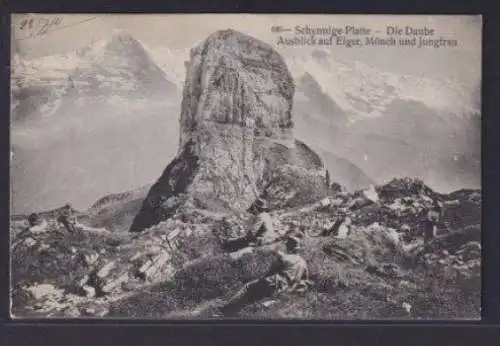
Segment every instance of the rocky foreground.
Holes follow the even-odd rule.
[[[14,243],[12,263],[12,312],[15,317],[83,317],[185,318],[204,305],[228,296],[247,281],[260,276],[269,268],[273,254],[264,247],[240,256],[224,252],[217,239],[221,216],[200,211],[197,219],[183,220],[173,219],[159,224],[138,235],[126,232],[86,231],[70,234],[50,218],[44,231],[36,233],[29,232],[16,236],[23,228],[23,221],[14,221],[11,231]],[[444,217],[451,229],[442,229],[434,241],[424,247],[419,231],[419,209],[433,191],[413,191],[414,180],[396,180],[377,189],[382,197],[379,204],[372,204],[355,211],[351,230],[347,236],[331,235],[325,237],[305,235],[302,253],[310,268],[313,287],[306,293],[285,294],[268,301],[256,303],[241,311],[241,316],[251,317],[278,318],[376,319],[384,318],[449,318],[474,319],[480,317],[480,268],[481,260],[479,191],[464,191],[448,195],[439,195],[440,200],[457,201],[452,207],[445,209]],[[337,208],[348,204],[356,195],[339,192],[327,198],[303,207],[275,211],[277,229],[284,232],[291,221],[300,224],[311,234],[335,220]],[[252,218],[247,213],[231,218],[236,233]]]

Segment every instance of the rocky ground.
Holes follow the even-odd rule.
[[[240,316],[253,318],[402,319],[475,319],[480,317],[480,276],[481,268],[480,215],[480,191],[463,191],[448,195],[438,195],[419,182],[411,179],[399,179],[377,188],[380,202],[356,209],[352,215],[352,225],[349,233],[320,236],[318,230],[323,229],[337,217],[339,209],[361,195],[338,192],[316,203],[290,209],[273,211],[278,231],[283,233],[293,221],[307,230],[301,253],[309,264],[313,285],[308,292],[286,294],[250,305],[240,312]],[[265,247],[237,256],[222,249],[218,240],[220,214],[197,211],[191,213],[189,219],[170,219],[137,234],[126,231],[86,230],[71,234],[58,225],[50,213],[46,214],[47,226],[36,232],[26,232],[23,219],[19,216],[12,220],[12,314],[16,317],[87,317],[184,318],[198,314],[211,304],[230,295],[248,281],[264,274],[272,262],[274,254]],[[420,234],[420,208],[431,197],[452,203],[444,210],[445,228],[441,229],[437,238],[424,248]],[[251,219],[246,213],[230,217],[234,236],[246,228]]]

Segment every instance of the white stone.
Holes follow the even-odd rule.
[[[86,275],[78,281],[77,284],[80,287],[84,287],[87,283],[89,281],[89,277],[90,276]]]
[[[43,251],[50,248],[51,247],[47,244],[41,244],[38,249],[38,251]]]
[[[167,238],[169,239],[167,240],[171,240],[173,239],[179,235],[182,229],[178,227],[168,234]]]
[[[30,229],[29,229],[31,233],[42,233],[48,231],[48,227],[47,229],[48,224],[46,220],[43,220],[41,223],[41,224],[30,227]]]
[[[33,296],[36,300],[37,300],[50,296],[60,296],[61,294],[61,290],[56,289],[52,284],[36,284],[34,285],[27,288],[27,289]]]
[[[164,252],[164,253],[155,258],[152,264],[144,272],[145,275],[148,280],[153,281],[157,275],[158,276],[163,270],[165,265],[170,259],[170,254],[166,252]]]
[[[349,230],[349,228],[344,224],[342,224],[339,226],[337,238],[342,239],[346,238],[348,234]]]
[[[148,256],[156,256],[160,251],[161,253],[162,249],[161,247],[157,245],[154,245],[150,247],[147,252]]]
[[[84,314],[89,316],[89,315],[91,316],[96,314],[96,310],[93,308],[85,308],[84,310]]]
[[[412,305],[406,302],[403,302],[402,306],[403,310],[404,308],[405,310],[409,315],[411,313]]]
[[[135,255],[130,258],[130,262],[132,262],[136,261],[142,257],[143,253],[139,252],[138,251]]]
[[[152,265],[152,261],[151,260],[147,260],[139,269],[138,271],[143,274],[145,273],[148,268]]]
[[[242,249],[241,249],[237,251],[233,252],[229,254],[232,259],[235,260],[240,258],[244,255],[248,253],[252,253],[253,251],[253,247],[247,247]]]
[[[266,300],[268,301],[264,301],[262,304],[263,306],[267,308],[268,307],[278,302],[278,300]]]
[[[84,259],[85,263],[89,266],[93,264],[98,260],[99,256],[100,255],[96,253],[92,253],[90,254],[86,254],[84,255]]]
[[[36,240],[35,240],[32,238],[27,238],[24,240],[24,244],[28,247],[32,247],[36,244],[37,244]]]
[[[327,207],[327,206],[331,205],[332,202],[330,198],[326,197],[328,198],[325,198],[320,201],[320,205],[323,207]]]
[[[398,244],[400,241],[400,234],[393,229],[389,228],[388,230],[387,228],[387,235],[394,243]]]
[[[112,292],[114,290],[119,287],[121,287],[122,283],[126,282],[129,278],[128,271],[117,278],[111,281],[102,288],[103,292],[108,293]]]
[[[103,278],[107,276],[110,272],[113,267],[114,267],[115,263],[116,262],[112,261],[110,262],[109,262],[105,265],[98,271],[97,275],[99,278]]]
[[[86,297],[91,298],[95,297],[95,295],[96,293],[94,288],[90,286],[86,285],[83,288]]]

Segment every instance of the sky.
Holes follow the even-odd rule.
[[[310,15],[210,14],[84,14],[42,15],[18,14],[13,16],[12,25],[13,50],[27,58],[31,58],[65,52],[111,35],[118,30],[123,30],[150,46],[160,46],[172,49],[189,49],[201,42],[212,32],[230,28],[253,36],[272,45],[284,55],[297,54],[297,50],[308,51],[308,46],[285,48],[276,45],[279,34],[271,32],[271,27],[279,25],[289,28],[293,28],[298,25],[316,27],[328,26],[343,27],[350,25],[358,27],[364,27],[385,33],[387,26],[410,27],[418,28],[427,27],[435,30],[436,37],[441,36],[448,39],[458,39],[459,45],[455,48],[380,48],[376,47],[348,48],[337,46],[331,47],[340,58],[348,60],[358,60],[388,72],[403,74],[434,76],[440,79],[453,79],[465,84],[477,86],[480,82],[481,66],[481,16],[459,16],[383,15]],[[20,25],[28,18],[35,18],[35,22],[43,17],[50,20],[57,17],[61,19],[60,24],[41,36],[29,37],[27,28]]]

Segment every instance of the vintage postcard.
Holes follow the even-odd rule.
[[[12,16],[11,101],[11,314],[15,318],[238,319],[405,320],[481,319],[481,16],[368,15],[104,14],[17,14]]]

